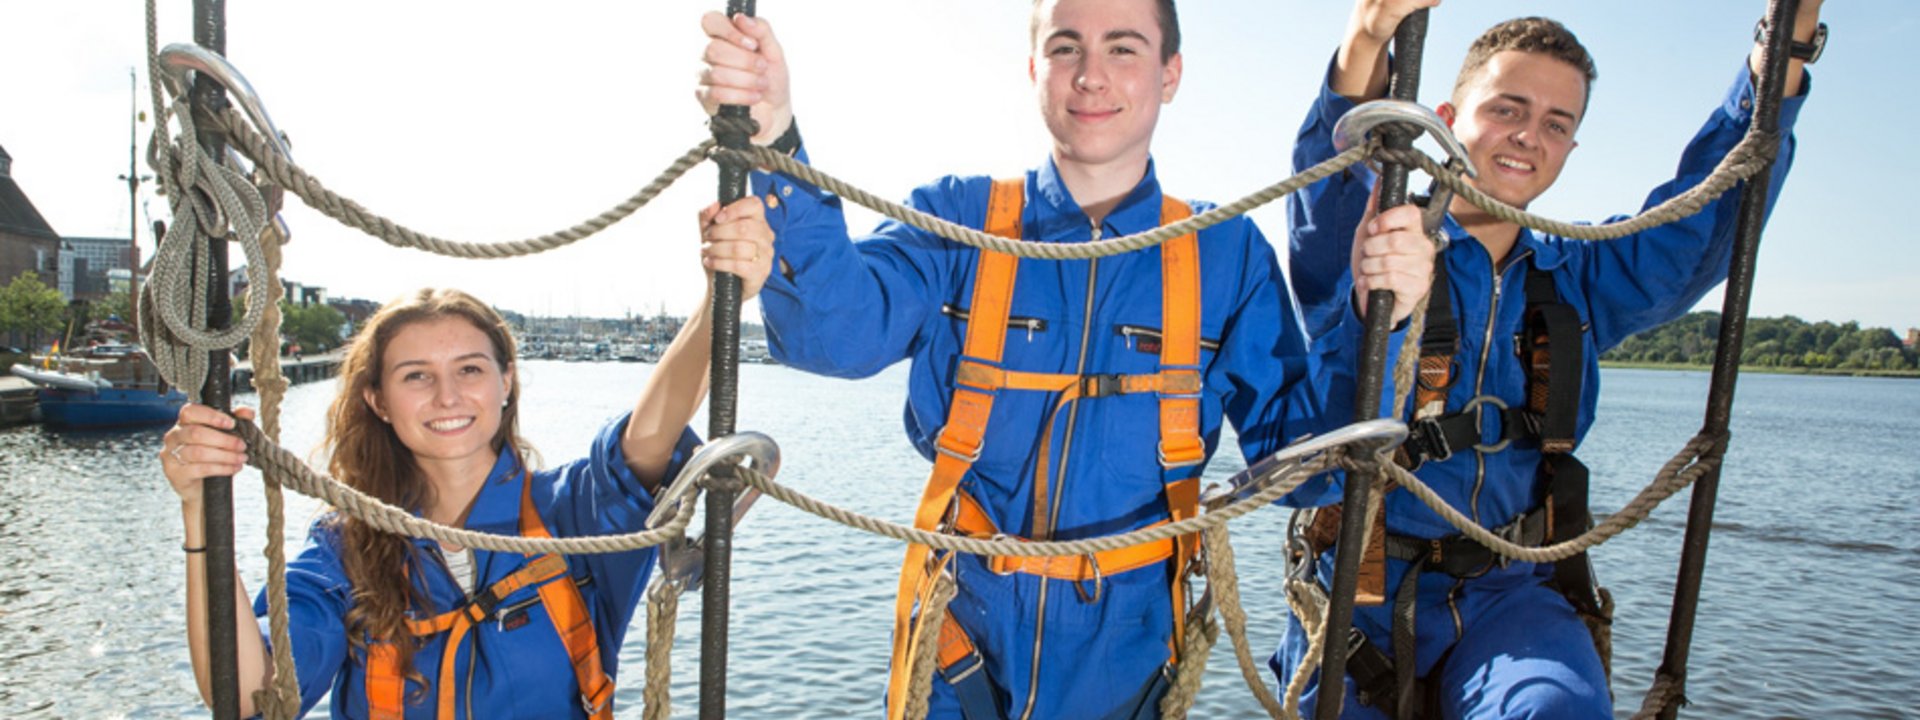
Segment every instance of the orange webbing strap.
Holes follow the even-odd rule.
[[[580,692],[583,708],[593,720],[611,720],[614,683],[604,670],[600,659],[597,637],[591,615],[562,558],[555,555],[544,555],[530,563],[529,567],[548,560],[557,561],[560,580],[540,585],[538,594],[552,624],[569,656]],[[524,484],[520,521],[521,535],[537,539],[552,537],[532,504],[530,474]]]
[[[448,632],[438,679],[437,716],[453,719],[457,693],[454,671],[458,649],[473,626],[488,619],[494,606],[526,587],[538,585],[538,594],[569,655],[581,692],[582,703],[593,720],[610,720],[613,683],[602,670],[591,617],[562,557],[555,555],[540,555],[518,570],[489,586],[484,593],[492,602],[466,605],[424,620],[409,620],[409,631],[415,638]],[[370,643],[367,684],[370,717],[385,720],[398,720],[404,716],[404,679],[398,671],[397,654],[390,643]],[[524,481],[519,530],[523,537],[544,538],[551,537],[532,504],[529,475]]]
[[[956,382],[948,419],[937,440],[934,466],[915,516],[915,528],[935,531],[946,514],[959,483],[979,455],[996,390]],[[976,274],[971,312],[962,356],[993,364],[1001,362],[1018,260],[1013,256],[981,250]],[[913,608],[942,567],[928,563],[932,551],[925,545],[910,544],[903,562],[896,598],[895,619],[887,699],[889,719],[898,720],[904,716],[917,628]],[[1024,199],[1024,178],[994,181],[984,230],[992,234],[1019,240]]]
[[[949,612],[946,621],[942,625],[938,640],[939,646],[937,660],[939,668],[948,668],[974,654],[976,650],[969,637]]]
[[[397,652],[390,641],[368,642],[367,676],[365,681],[369,715],[370,720],[404,720],[404,679],[399,671]]]
[[[1200,261],[1196,234],[1188,234],[1162,244],[1163,314],[1160,363],[1162,376],[1186,376],[1191,387],[1167,388],[1160,390],[1159,457],[1163,468],[1193,467],[1192,475],[1166,484],[1165,489],[1170,520],[1177,521],[1197,516],[1199,494],[1198,469],[1206,460],[1204,444],[1200,436],[1200,342],[1201,338]],[[1198,533],[1175,537],[1171,583],[1173,633],[1169,643],[1171,661],[1179,662],[1178,649],[1184,641],[1186,616],[1185,573],[1201,547]],[[1182,201],[1163,195],[1161,222],[1162,226],[1191,217],[1191,207]]]
[[[1081,582],[1098,579],[1158,563],[1175,555],[1176,542],[1173,538],[1077,556],[1020,557],[998,556],[987,558],[989,569],[998,574],[1019,573],[1042,576],[1058,580]],[[1001,536],[1000,531],[974,499],[963,491],[956,494],[957,507],[953,524],[954,530],[969,537],[990,538]],[[1163,525],[1168,521],[1161,521],[1147,527]]]
[[[1205,460],[1205,448],[1200,436],[1199,410],[1200,406],[1199,379],[1201,311],[1200,304],[1200,263],[1196,234],[1188,234],[1162,244],[1163,304],[1163,339],[1160,358],[1162,374],[1183,374],[1192,376],[1194,389],[1184,392],[1162,391],[1160,403],[1160,430],[1159,453],[1163,466],[1170,468],[1202,464]],[[1181,221],[1192,215],[1188,204],[1163,195],[1161,225]]]

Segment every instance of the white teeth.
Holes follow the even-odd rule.
[[[1495,157],[1495,163],[1501,166],[1521,170],[1530,171],[1535,168],[1530,164],[1504,157]]]
[[[427,426],[436,431],[450,431],[466,427],[472,424],[473,418],[467,417],[465,418],[451,418],[429,422]]]

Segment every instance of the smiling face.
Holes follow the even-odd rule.
[[[421,465],[478,466],[483,477],[499,450],[495,443],[513,379],[512,367],[499,362],[489,336],[467,319],[459,316],[439,316],[405,325],[388,342],[380,362],[378,385],[365,390],[365,403],[390,424],[399,438]]]
[[[1058,164],[1089,168],[1145,164],[1160,105],[1172,101],[1180,80],[1181,60],[1177,53],[1162,61],[1162,33],[1155,0],[1049,0],[1037,7],[1034,23],[1034,55],[1030,59],[1030,74],[1037,92],[1040,108],[1054,142],[1054,157]]]
[[[1438,110],[1467,150],[1480,175],[1472,182],[1477,188],[1510,205],[1525,208],[1555,182],[1572,150],[1577,146],[1574,136],[1585,109],[1587,79],[1582,71],[1565,62],[1544,54],[1511,50],[1496,53],[1477,72],[1479,76],[1461,85],[1457,103],[1443,104]]]

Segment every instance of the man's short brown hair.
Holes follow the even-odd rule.
[[[1175,0],[1155,0],[1156,17],[1162,34],[1160,59],[1163,64],[1168,62],[1180,51],[1181,37]],[[1040,25],[1039,11],[1046,0],[1034,0],[1030,17],[1030,44],[1037,49],[1039,39],[1037,35]]]
[[[1465,89],[1478,75],[1493,56],[1503,51],[1516,51],[1541,54],[1566,63],[1582,73],[1586,83],[1583,93],[1583,105],[1590,99],[1592,84],[1597,78],[1597,70],[1590,54],[1573,33],[1557,21],[1540,17],[1525,17],[1506,21],[1487,30],[1470,47],[1457,78],[1452,100],[1457,104],[1462,100]]]

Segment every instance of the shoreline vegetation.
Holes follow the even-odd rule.
[[[1740,362],[1742,371],[1786,374],[1920,378],[1920,355],[1909,342],[1920,330],[1910,330],[1907,342],[1888,328],[1863,328],[1857,323],[1808,322],[1790,315],[1776,318],[1750,317],[1745,328]],[[1707,369],[1712,365],[1722,322],[1718,312],[1694,312],[1661,326],[1630,336],[1601,356],[1601,366],[1658,369]]]
[[[1920,379],[1920,369],[1891,370],[1850,368],[1819,368],[1767,366],[1744,364],[1739,369],[1743,373],[1852,377],[1866,377]],[[1602,369],[1621,369],[1712,372],[1711,364],[1645,362],[1603,360],[1599,363]]]

